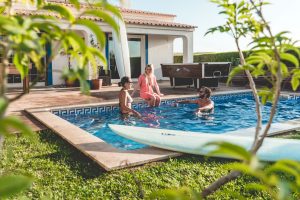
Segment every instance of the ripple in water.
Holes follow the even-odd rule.
[[[95,115],[73,115],[63,116],[63,118],[79,127],[111,144],[117,148],[130,150],[135,149],[144,148],[145,145],[137,143],[119,136],[113,132],[108,128],[108,124],[121,124],[131,126],[147,127],[156,128],[188,131],[210,133],[221,134],[225,132],[232,131],[243,128],[254,127],[256,124],[256,118],[255,106],[253,98],[249,95],[244,97],[233,97],[229,99],[215,99],[215,113],[208,116],[197,116],[193,113],[197,107],[196,105],[188,104],[179,104],[177,108],[170,105],[164,105],[158,108],[142,108],[138,110],[143,115],[144,119],[139,119],[132,117],[123,120],[118,111],[113,111],[109,113]],[[299,100],[291,99],[282,99],[279,103],[278,108],[278,112],[275,117],[274,122],[283,121],[298,118],[300,118],[300,107]],[[266,104],[262,109],[263,123],[267,122],[270,111],[270,104]]]

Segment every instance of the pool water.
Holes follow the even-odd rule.
[[[79,115],[62,115],[61,117],[88,132],[98,137],[117,148],[129,150],[143,148],[145,147],[145,145],[134,142],[117,135],[109,129],[108,124],[120,124],[132,126],[148,127],[166,129],[179,130],[210,133],[221,134],[225,132],[237,130],[243,128],[254,127],[256,124],[255,101],[250,93],[247,95],[231,95],[230,97],[214,96],[213,100],[215,104],[215,109],[214,114],[203,116],[197,116],[193,113],[196,109],[198,105],[188,104],[179,104],[178,107],[174,107],[174,104],[170,102],[157,108],[144,108],[136,109],[144,116],[142,120],[134,117],[124,118],[120,116],[119,111],[115,110],[107,113]],[[292,99],[282,98],[279,103],[278,110],[273,122],[277,122],[300,118],[300,99]],[[268,120],[268,116],[270,112],[271,104],[266,104],[262,109],[263,121],[264,125]]]

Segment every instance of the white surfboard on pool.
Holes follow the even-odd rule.
[[[112,33],[113,43],[115,58],[119,76],[120,76],[121,79],[124,75],[125,76],[131,77],[131,71],[130,64],[129,51],[126,28],[124,22],[117,17],[114,17],[114,18],[116,22],[119,26],[120,30],[120,35],[118,35],[114,30]]]
[[[229,142],[243,147],[249,150],[253,142],[253,137],[235,136],[228,135],[224,134],[211,134],[201,133],[182,131],[162,129],[158,129],[139,127],[121,125],[117,125],[109,124],[110,129],[119,135],[137,142],[148,145],[169,150],[193,154],[201,155],[205,155],[212,150],[212,147],[207,147],[203,148],[203,144],[204,145],[210,142],[215,142],[220,141]],[[288,159],[298,161],[300,161],[300,140],[287,139],[273,138],[266,138],[261,148],[258,152],[258,156],[260,160],[269,161],[275,161],[283,159]]]

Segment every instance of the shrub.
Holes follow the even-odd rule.
[[[239,63],[239,56],[238,52],[220,52],[218,53],[195,53],[193,57],[193,61],[194,63],[201,62],[232,62],[233,64],[233,66],[237,66]],[[183,55],[181,54],[175,54],[174,57],[174,63],[182,63],[183,61]],[[244,56],[248,55],[247,54],[246,50],[244,53]]]

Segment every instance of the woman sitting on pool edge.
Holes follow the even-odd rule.
[[[122,76],[121,82],[118,83],[119,86],[122,86],[122,88],[119,93],[119,101],[120,111],[122,115],[133,115],[140,118],[141,116],[141,114],[133,109],[132,110],[131,105],[133,101],[133,100],[128,92],[129,88],[130,89],[132,82],[130,78],[126,76],[124,76],[123,78]]]
[[[160,97],[164,95],[160,92],[160,91],[159,87],[157,83],[155,75],[153,73],[153,66],[154,65],[150,64],[145,67],[145,73],[140,75],[138,81],[138,82],[133,91],[131,94],[132,98],[137,90],[140,89],[140,97],[148,102],[148,105],[152,107],[160,105],[161,99]],[[156,94],[153,89],[155,86]]]
[[[212,114],[214,111],[214,102],[210,99],[211,95],[212,92],[210,88],[206,87],[201,87],[199,91],[199,99],[193,100],[187,100],[177,101],[177,103],[185,103],[198,104],[199,107],[198,108],[195,112],[196,115],[202,115],[203,113],[207,113]]]

